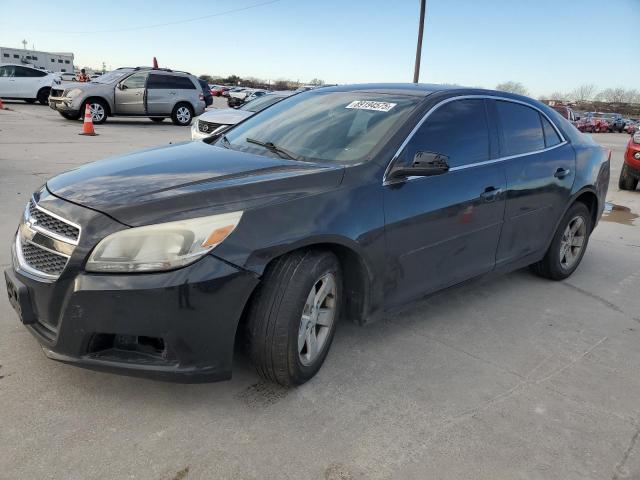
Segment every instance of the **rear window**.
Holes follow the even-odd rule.
[[[503,144],[502,146],[503,154],[508,156],[528,153],[538,151],[545,148],[545,141],[539,113],[532,108],[517,103],[502,101],[496,101],[496,107],[503,134]]]
[[[147,86],[148,89],[196,89],[196,87],[190,79],[186,77],[157,74],[149,74]]]

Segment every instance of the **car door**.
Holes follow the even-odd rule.
[[[505,176],[501,164],[492,161],[493,153],[497,151],[497,130],[489,124],[485,101],[481,98],[462,98],[445,101],[430,112],[422,125],[417,129],[395,161],[404,163],[420,152],[430,152],[448,156],[449,171],[439,175],[407,178],[397,182],[385,182],[384,189],[385,231],[389,273],[385,287],[387,307],[392,307],[425,294],[457,283],[492,270],[504,215]]]
[[[9,98],[13,97],[17,97],[17,87],[15,75],[15,65],[6,65],[0,67],[0,98],[2,97]]]
[[[546,249],[557,222],[564,211],[570,196],[575,176],[575,154],[571,145],[565,142],[560,132],[543,112],[527,104],[505,99],[489,101],[490,111],[499,125],[500,153],[507,181],[505,222],[497,253],[497,264],[501,265],[535,256]]]
[[[131,75],[117,84],[115,91],[115,107],[117,114],[126,115],[142,115],[146,114],[145,96],[145,89],[148,72],[139,72]]]
[[[169,115],[175,101],[176,91],[172,76],[159,73],[150,73],[147,82],[147,107],[149,115]]]

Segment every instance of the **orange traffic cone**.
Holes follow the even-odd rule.
[[[82,132],[78,134],[80,135],[95,136],[99,134],[95,133],[89,102],[86,105],[84,118]]]
[[[4,109],[4,105],[1,98],[0,99],[0,110],[3,110]]]

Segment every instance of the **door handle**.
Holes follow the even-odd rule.
[[[134,94],[137,96],[141,96],[142,94],[142,92],[138,92]]]
[[[562,179],[571,173],[570,169],[558,168],[554,174],[554,178],[555,177],[559,179]]]
[[[493,186],[488,186],[490,187],[486,187],[484,191],[480,196],[485,202],[489,203],[495,201],[497,197],[501,192],[501,189]]]

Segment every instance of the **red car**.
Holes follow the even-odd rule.
[[[609,131],[609,124],[606,119],[592,115],[588,115],[587,117],[579,119],[576,123],[576,127],[582,132],[592,133],[607,132]]]
[[[222,95],[225,91],[229,90],[230,87],[220,86],[216,86],[218,85],[211,87],[211,92],[213,96],[222,96]]]
[[[640,132],[636,132],[630,140],[627,146],[624,158],[624,162],[619,179],[619,188],[622,190],[635,190],[640,179]]]

